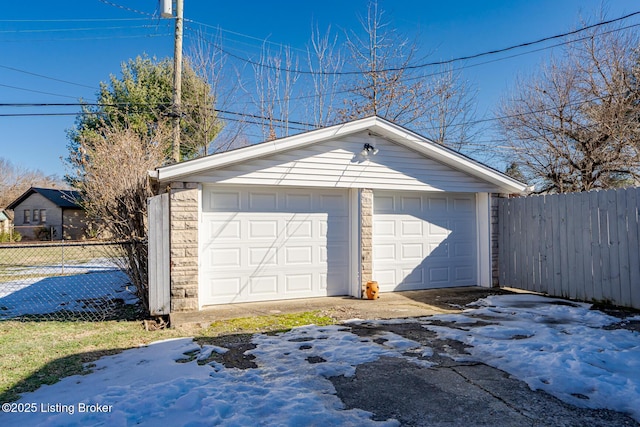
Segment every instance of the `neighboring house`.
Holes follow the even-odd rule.
[[[4,211],[5,210],[0,210],[0,233],[7,233],[10,231],[11,227],[11,218],[8,212]]]
[[[85,237],[87,226],[86,216],[83,210],[78,204],[80,193],[76,191],[32,187],[6,207],[13,211],[13,218],[14,229],[20,233],[25,239],[36,239],[40,230],[47,229],[51,240],[56,240],[68,239],[75,240]]]
[[[376,280],[382,292],[460,286],[492,286],[497,275],[495,257],[497,209],[493,195],[523,192],[527,186],[491,168],[379,117],[371,117],[159,168],[149,173],[168,193],[150,200],[150,295],[152,314],[194,310],[214,304],[341,295],[362,296],[366,281]]]

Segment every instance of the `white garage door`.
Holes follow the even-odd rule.
[[[474,194],[440,193],[400,193],[374,192],[373,251],[373,278],[378,281],[382,291],[427,289],[445,287],[477,285],[476,212]]]
[[[324,296],[347,295],[348,291],[349,218],[347,192],[339,190],[315,190],[254,187],[254,189],[205,186],[203,190],[203,208],[200,238],[201,258],[200,305]]]

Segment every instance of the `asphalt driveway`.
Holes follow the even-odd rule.
[[[480,425],[503,426],[615,426],[638,425],[629,411],[597,408],[598,390],[584,391],[598,388],[600,383],[577,384],[576,393],[567,392],[569,403],[545,391],[545,386],[531,388],[532,379],[526,382],[483,361],[470,351],[482,335],[473,337],[473,331],[481,328],[492,333],[501,323],[493,317],[491,306],[468,324],[456,317],[469,303],[491,295],[511,295],[509,291],[497,289],[461,288],[457,289],[391,294],[383,294],[379,301],[336,299],[269,304],[244,304],[234,307],[235,313],[225,312],[225,316],[253,314],[267,314],[312,309],[320,309],[340,320],[354,319],[343,324],[344,331],[385,347],[391,335],[417,343],[419,350],[407,348],[400,357],[384,356],[356,365],[354,374],[328,377],[346,409],[359,409],[371,412],[373,421],[395,420],[405,426],[461,426]],[[557,300],[549,305],[555,314],[545,317],[543,307],[530,302],[514,305],[513,315],[520,306],[537,319],[519,322],[500,345],[527,344],[540,329],[527,328],[527,322],[538,323],[559,333],[548,344],[563,343],[563,334],[572,334],[578,317],[584,317],[587,327],[604,334],[606,330],[625,328],[631,331],[632,348],[636,338],[640,346],[640,335],[636,331],[640,322],[633,312],[609,310],[620,317],[620,322],[612,321],[605,327],[591,321],[587,313],[571,314],[570,310],[585,306]],[[218,356],[217,362],[229,367],[248,369],[256,367],[252,352],[256,345],[249,337],[223,337],[217,344],[230,350]],[[299,350],[308,352],[307,363],[326,363],[321,353],[313,353],[317,341],[301,340]],[[553,370],[543,381],[551,384],[565,382],[573,373],[557,368],[558,377],[554,378]],[[567,346],[556,351],[571,353],[576,341],[566,340]],[[519,363],[526,370],[529,350],[525,349]],[[458,332],[469,335],[468,342],[454,335]],[[536,371],[541,365],[532,362],[530,369]],[[508,307],[501,315],[510,320]],[[454,338],[450,338],[443,331],[453,331]],[[562,363],[575,364],[575,360],[566,360]],[[633,384],[636,390],[640,392],[640,384]]]

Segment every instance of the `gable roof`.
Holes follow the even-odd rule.
[[[81,193],[74,190],[66,190],[32,187],[24,193],[10,204],[7,207],[7,209],[14,209],[31,195],[37,193],[44,197],[59,207],[73,209],[81,209],[77,202],[81,200]]]
[[[373,116],[292,136],[253,145],[192,160],[161,167],[149,172],[151,176],[162,183],[181,180],[187,176],[274,154],[365,131],[373,133],[451,167],[500,187],[504,192],[517,193],[523,192],[527,188],[526,184],[518,181],[492,168],[409,130],[377,116]]]

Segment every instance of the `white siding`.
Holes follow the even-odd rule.
[[[499,188],[434,160],[380,137],[370,137],[366,131],[338,139],[229,166],[190,177],[190,181],[214,183],[253,185],[277,185],[346,188],[368,188],[372,189],[465,192],[500,192]],[[367,142],[377,146],[379,153],[365,157],[359,153]]]

